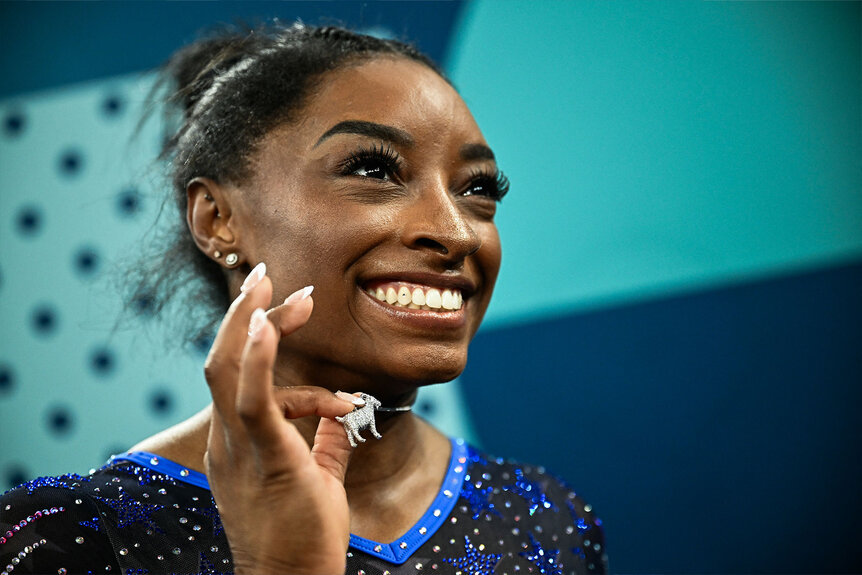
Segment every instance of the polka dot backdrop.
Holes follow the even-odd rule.
[[[199,342],[188,349],[167,350],[147,313],[150,300],[132,302],[140,320],[117,323],[123,304],[116,286],[122,263],[135,256],[156,219],[165,188],[160,166],[154,163],[161,135],[156,120],[144,125],[137,136],[133,136],[146,105],[153,77],[136,75],[95,82],[0,102],[0,215],[0,336],[0,486],[4,489],[39,475],[85,471],[147,436],[195,413],[209,402],[201,367],[210,342]],[[422,393],[415,409],[451,435],[473,438],[456,383],[430,388]]]

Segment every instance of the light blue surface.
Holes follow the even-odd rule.
[[[179,350],[171,353],[140,325],[117,324],[121,301],[115,286],[121,278],[117,264],[137,255],[158,210],[159,179],[151,166],[158,139],[154,124],[147,127],[133,144],[129,141],[144,106],[151,79],[134,76],[84,84],[0,102],[0,117],[17,108],[25,113],[26,125],[20,136],[0,138],[0,266],[4,275],[0,300],[0,363],[13,366],[15,385],[0,401],[3,441],[0,450],[0,471],[19,468],[31,475],[85,470],[104,461],[109,453],[124,450],[143,437],[205,406],[207,391],[202,377],[201,358]],[[48,303],[58,310],[57,330],[43,337],[32,330],[31,313],[40,303]],[[39,205],[44,216],[40,232],[30,236],[17,233],[17,212],[25,205]],[[142,193],[142,211],[135,217],[122,216],[116,208],[118,194],[133,186]],[[101,264],[90,277],[76,272],[75,253],[83,246],[95,248]],[[115,352],[112,371],[100,375],[89,367],[92,352],[106,345]],[[156,414],[147,408],[151,393],[166,388],[172,393],[174,410]],[[65,177],[57,168],[60,156],[67,150],[77,149],[83,160],[79,172]],[[47,421],[54,408],[62,408],[72,417],[69,433],[53,434]],[[102,103],[108,95],[119,95],[124,103],[123,112],[112,117],[102,113]]]

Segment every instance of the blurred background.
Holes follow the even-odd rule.
[[[488,318],[472,347],[469,367],[457,382],[424,390],[416,409],[451,435],[462,436],[489,452],[537,463],[564,477],[603,517],[613,573],[862,573],[862,85],[862,5],[858,2],[521,2],[474,0],[461,2],[142,2],[0,2],[0,491],[39,475],[87,471],[146,436],[191,415],[208,402],[201,367],[208,341],[168,350],[144,300],[134,302],[141,319],[117,323],[122,304],[115,288],[119,266],[141,250],[166,192],[162,168],[153,162],[161,136],[155,121],[130,138],[148,102],[154,67],[207,26],[240,20],[345,24],[376,35],[410,39],[443,65],[471,108],[513,185],[498,214],[505,260]]]

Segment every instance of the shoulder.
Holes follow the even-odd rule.
[[[0,530],[6,542],[0,540],[0,565],[13,565],[15,573],[139,572],[188,572],[190,563],[205,565],[230,559],[215,503],[208,489],[176,478],[192,479],[191,472],[175,463],[147,455],[149,467],[136,459],[124,456],[87,476],[73,474],[40,478],[24,484],[0,497]],[[214,546],[213,542],[223,549],[204,558],[199,552]]]
[[[65,474],[57,477],[41,477],[28,482],[0,496],[0,564],[14,566],[18,572],[68,572],[100,570],[117,567],[109,539],[100,525],[100,515],[90,487],[96,476],[90,475]]]
[[[468,451],[469,465],[461,495],[472,505],[487,506],[486,512],[495,513],[511,522],[515,529],[527,533],[526,543],[544,556],[546,548],[558,551],[560,558],[567,557],[564,563],[581,562],[584,571],[591,573],[607,573],[607,562],[603,525],[590,504],[583,499],[571,485],[541,466],[492,456],[469,446]]]

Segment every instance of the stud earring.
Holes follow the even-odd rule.
[[[222,253],[220,251],[216,250],[213,254],[213,256],[217,259],[221,258],[222,257]]]
[[[231,267],[235,266],[238,262],[238,255],[235,253],[229,253],[225,258],[225,263],[230,267]]]

